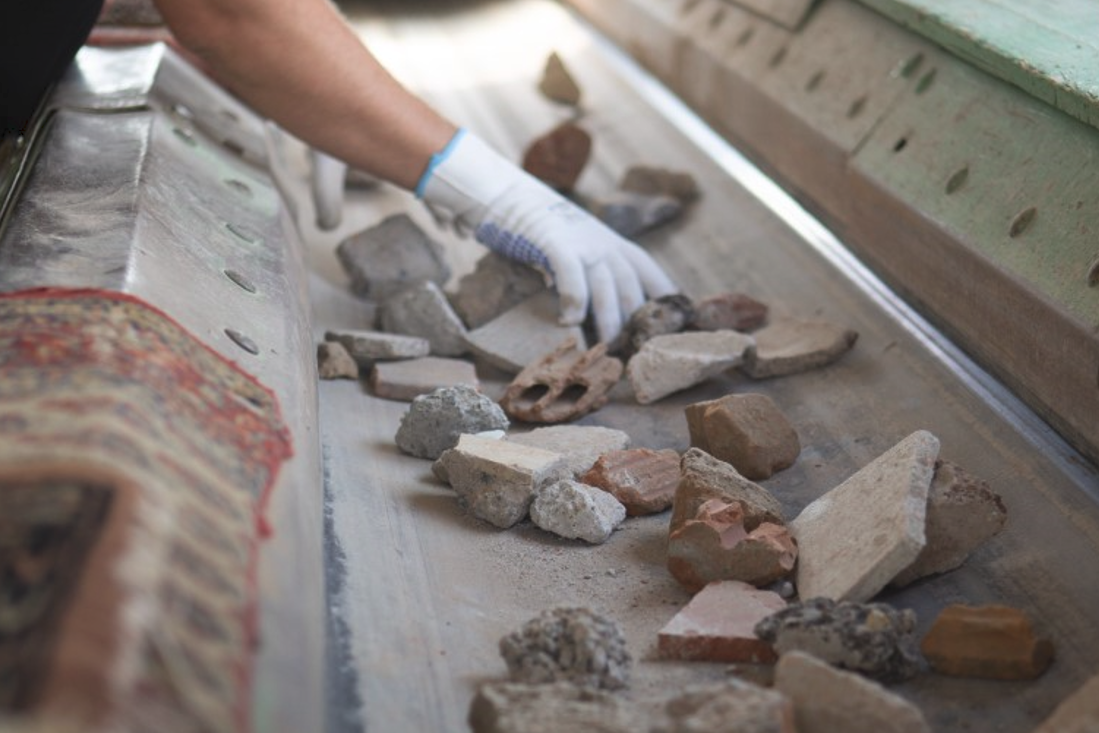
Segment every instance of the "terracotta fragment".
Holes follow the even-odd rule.
[[[716,330],[729,329],[745,332],[751,332],[763,326],[767,318],[768,306],[744,294],[729,292],[716,295],[697,302],[695,309],[695,317],[691,325],[700,330]]]
[[[731,466],[696,448],[691,448],[682,456],[680,469],[681,473],[674,500],[669,532],[674,532],[686,522],[696,517],[699,509],[706,501],[717,498],[727,503],[739,502],[744,506],[744,528],[750,532],[764,522],[785,526],[781,505],[767,490],[742,476]]]
[[[622,361],[606,355],[606,344],[600,343],[585,352],[577,348],[575,340],[570,339],[560,345],[557,349],[523,369],[509,385],[500,403],[510,417],[532,423],[557,423],[576,419],[602,407],[608,401],[607,392],[620,380],[623,370]]]
[[[689,406],[686,411],[692,444],[705,450],[715,457],[733,465],[743,476],[754,480],[765,479],[793,464],[800,452],[800,443],[796,431],[770,397],[760,394],[732,394],[720,399]]]
[[[538,88],[548,99],[564,104],[575,106],[579,104],[581,97],[581,90],[558,54],[554,51],[547,59]]]
[[[1046,671],[1054,656],[1054,648],[1050,640],[1036,636],[1031,620],[1025,612],[1011,607],[993,605],[976,607],[952,605],[943,610],[921,643],[921,650],[933,669],[940,674],[952,676],[1007,680],[1034,679]]]
[[[357,379],[359,375],[359,366],[340,342],[324,342],[318,345],[317,353],[318,361],[318,374],[321,379]]]
[[[424,357],[416,359],[376,363],[371,371],[370,384],[375,395],[380,398],[409,401],[420,395],[428,393],[438,388],[465,385],[478,390],[479,384],[474,365],[464,360],[439,357]]]
[[[590,157],[592,146],[591,136],[582,128],[571,122],[565,122],[533,141],[525,152],[522,163],[523,169],[553,188],[564,191],[571,190],[575,185]]]
[[[737,663],[769,663],[778,658],[771,645],[758,638],[753,630],[758,622],[785,607],[787,602],[771,591],[761,590],[740,581],[728,580],[710,583],[698,592],[691,600],[658,634],[658,654],[664,659],[698,660]]]
[[[851,349],[856,343],[858,336],[857,332],[822,320],[807,320],[786,316],[772,317],[768,325],[754,332],[755,348],[746,354],[741,370],[750,377],[760,379],[787,375],[806,371],[824,366],[834,361]]]
[[[656,451],[647,449],[614,450],[601,456],[590,469],[578,479],[582,482],[613,494],[626,508],[628,516],[640,516],[664,511],[671,506],[679,480],[680,455],[675,451],[668,449]]]

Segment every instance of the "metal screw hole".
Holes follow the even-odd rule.
[[[259,237],[255,235],[243,227],[227,222],[225,226],[227,230],[240,239],[251,244],[254,244],[260,241]]]
[[[1025,232],[1031,225],[1036,216],[1036,207],[1029,207],[1017,215],[1012,222],[1009,232],[1010,238],[1016,238]]]
[[[193,133],[186,129],[178,127],[173,127],[173,133],[188,145],[192,147],[197,147],[198,143]]]
[[[228,269],[223,271],[226,277],[247,292],[255,294],[258,291],[251,281],[237,271]]]
[[[253,355],[258,355],[259,351],[258,346],[247,336],[240,332],[230,328],[226,328],[224,332],[235,344],[245,351]]]
[[[820,85],[826,74],[825,70],[820,70],[811,77],[807,83],[806,87],[806,91],[811,92],[816,90]]]
[[[968,178],[969,172],[968,166],[964,166],[951,175],[946,184],[945,188],[946,194],[952,194],[961,188],[966,182]]]
[[[239,157],[244,157],[245,149],[241,144],[231,140],[225,140],[221,143],[225,148]]]
[[[924,57],[923,52],[918,52],[902,62],[898,71],[898,75],[903,78],[910,78],[919,68],[922,64]]]
[[[850,120],[861,114],[865,107],[867,100],[865,95],[858,98],[852,102],[847,112],[847,116]]]
[[[743,31],[738,37],[735,43],[736,47],[742,47],[747,45],[753,37],[755,29],[750,26]]]
[[[773,55],[770,61],[770,68],[776,68],[781,65],[785,58],[787,53],[787,47],[782,47]]]
[[[923,75],[917,84],[915,90],[916,94],[922,94],[931,86],[935,79],[936,75],[936,69],[933,68]]]
[[[246,183],[237,179],[226,179],[224,182],[228,187],[245,196],[250,198],[252,195],[251,187]]]
[[[896,141],[892,148],[894,153],[898,153],[902,151],[907,145],[908,141],[907,137],[902,137]]]

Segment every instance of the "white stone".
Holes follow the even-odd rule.
[[[626,371],[638,403],[649,404],[677,391],[691,387],[740,364],[746,350],[754,344],[753,337],[731,330],[689,332],[656,336],[646,341],[628,363]]]
[[[530,507],[531,520],[540,528],[569,539],[581,539],[593,544],[600,544],[606,541],[626,516],[626,508],[609,493],[571,480],[562,480],[539,489]]]
[[[598,426],[558,425],[538,428],[526,433],[511,433],[507,439],[511,441],[552,451],[565,456],[570,474],[574,478],[588,471],[603,454],[613,451],[627,449],[630,445],[630,437],[624,431]]]

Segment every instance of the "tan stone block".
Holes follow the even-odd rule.
[[[673,512],[668,532],[674,532],[687,521],[695,518],[701,505],[711,499],[720,499],[727,503],[741,502],[745,513],[744,527],[748,531],[754,530],[763,521],[785,526],[781,505],[767,490],[742,476],[730,465],[696,448],[691,448],[682,457],[680,467],[680,478],[673,503]]]
[[[800,444],[797,432],[771,398],[762,394],[735,394],[714,402],[704,411],[701,420],[708,451],[715,457],[732,465],[746,478],[757,480],[769,478],[776,472],[792,466],[800,452]]]
[[[1031,620],[1022,610],[996,605],[976,607],[952,605],[943,610],[921,643],[921,650],[933,669],[938,673],[951,676],[1009,680],[1033,679],[1039,676],[1048,668],[1054,657],[1054,649],[1051,640],[1036,637]]]
[[[579,478],[581,482],[604,490],[615,496],[626,508],[628,516],[640,516],[664,511],[672,505],[680,473],[680,456],[676,451],[668,449],[656,451],[647,449],[614,450],[601,456],[590,469]]]
[[[786,606],[785,601],[776,593],[759,589],[739,581],[729,580],[710,583],[696,594],[691,600],[658,634],[658,654],[664,659],[698,660],[737,663],[771,663],[777,658],[772,646],[757,637],[753,629],[759,621]]]
[[[547,59],[538,88],[550,100],[564,104],[575,106],[579,104],[581,97],[581,89],[558,54],[554,51]]]
[[[408,360],[376,363],[371,371],[370,384],[376,396],[387,399],[409,401],[422,394],[426,394],[438,388],[465,385],[478,389],[479,385],[474,364],[463,360],[440,357],[424,357]]]
[[[834,361],[851,349],[857,341],[858,334],[853,330],[820,320],[805,320],[788,316],[772,317],[768,325],[754,332],[755,348],[746,354],[741,370],[750,377],[760,379],[788,375],[822,367]]]

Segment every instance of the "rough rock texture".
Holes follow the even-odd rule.
[[[793,701],[798,733],[926,733],[931,733],[931,729],[920,710],[903,698],[889,691],[882,686],[855,673],[842,671],[808,654],[794,651],[783,655],[776,666],[774,688]]]
[[[538,490],[530,507],[530,515],[533,523],[542,529],[568,539],[580,539],[592,544],[600,544],[606,541],[626,517],[625,507],[611,495],[596,488],[571,480],[562,480],[543,487]]]
[[[426,394],[442,387],[453,387],[462,385],[477,389],[479,384],[474,365],[466,360],[437,357],[423,357],[416,359],[376,363],[371,371],[370,384],[376,396],[388,399],[410,401],[419,395]]]
[[[770,591],[757,589],[746,583],[731,580],[711,583],[697,593],[691,600],[658,634],[658,654],[665,659],[700,660],[739,663],[771,663],[777,658],[772,646],[755,635],[754,627],[758,622],[784,608],[787,603],[778,595]]]
[[[624,174],[618,185],[619,189],[647,195],[667,195],[675,198],[684,204],[691,203],[701,197],[698,185],[691,174],[649,166],[637,165],[629,168]]]
[[[318,345],[317,353],[318,363],[318,374],[321,379],[337,379],[342,378],[357,379],[359,375],[359,366],[341,343],[337,342],[326,341]]]
[[[592,144],[591,136],[581,127],[571,122],[565,122],[533,141],[528,147],[524,155],[522,163],[522,168],[551,187],[564,191],[572,190],[587,163],[591,154]]]
[[[779,692],[738,681],[731,682],[690,686],[664,706],[669,721],[667,725],[652,728],[663,733],[796,733],[793,704]]]
[[[430,345],[425,339],[373,331],[328,331],[325,335],[325,341],[340,343],[360,367],[369,368],[375,361],[405,359],[415,358],[425,356],[429,353]]]
[[[1022,680],[1037,678],[1047,669],[1054,657],[1054,648],[1050,640],[1037,637],[1029,616],[1019,609],[995,605],[976,607],[961,605],[950,605],[942,611],[921,643],[921,650],[933,669],[940,674],[953,676],[1008,680]]]
[[[939,448],[939,440],[926,431],[916,431],[837,487],[808,505],[790,525],[800,548],[796,582],[801,598],[829,597],[838,600],[867,601],[916,559],[925,544],[924,528],[928,493]]]
[[[607,394],[620,380],[624,368],[621,361],[606,354],[606,344],[600,343],[586,351],[578,349],[574,341],[566,341],[553,351],[524,368],[509,385],[501,401],[501,406],[512,419],[535,423],[557,423],[577,419],[604,406],[608,400]]]
[[[838,602],[825,598],[814,598],[788,607],[761,621],[755,628],[756,635],[772,644],[780,655],[793,651],[803,651],[833,665],[860,672],[885,682],[904,681],[920,672],[921,662],[913,633],[916,623],[915,613],[907,609],[899,611],[885,604]]]
[[[1062,701],[1053,712],[1033,733],[1094,733],[1099,730],[1099,674],[1086,682],[1070,696]]]
[[[409,284],[387,297],[381,310],[381,327],[388,332],[421,337],[429,341],[431,354],[441,356],[460,356],[468,351],[465,336],[467,329],[451,307],[447,298],[440,287],[434,282],[425,280]]]
[[[518,631],[500,639],[500,651],[507,665],[512,681],[534,683],[570,682],[585,687],[613,690],[625,687],[628,683],[631,660],[622,630],[616,622],[586,608],[559,608],[545,611],[529,621]]]
[[[509,528],[525,518],[536,492],[545,485],[561,479],[565,471],[564,461],[558,454],[496,438],[473,435],[462,435],[456,446],[444,453],[438,462],[441,467],[434,474],[445,479],[457,493],[460,502],[475,516],[501,528]]]
[[[499,405],[473,388],[464,385],[453,387],[445,387],[415,398],[402,419],[395,437],[397,445],[404,453],[423,458],[436,459],[446,450],[455,446],[462,434],[508,428],[509,421]]]
[[[891,582],[896,586],[904,586],[922,577],[952,570],[962,565],[972,551],[1002,530],[1007,520],[1007,510],[1000,497],[984,482],[949,461],[938,461],[929,492],[925,530],[926,543],[916,560]]]
[[[509,441],[539,448],[560,454],[564,457],[569,478],[574,478],[588,471],[600,456],[612,451],[619,451],[628,448],[630,444],[629,434],[619,430],[598,426],[563,425],[537,428],[527,433],[512,433],[506,437]]]
[[[431,238],[406,214],[397,214],[384,219],[381,223],[349,238],[339,244],[336,251],[340,262],[350,277],[352,291],[361,298],[382,299],[403,285],[418,280],[430,280],[440,285],[444,285],[450,275],[443,247]]]
[[[731,394],[717,400],[694,404],[686,408],[691,444],[732,465],[744,476],[754,480],[765,479],[793,464],[800,452],[800,443],[797,432],[771,398],[762,394]]]
[[[629,317],[620,337],[621,344],[616,344],[614,350],[621,350],[627,358],[636,353],[644,343],[656,336],[682,332],[694,317],[694,308],[689,298],[680,294],[673,294],[648,301],[642,305]]]
[[[582,731],[586,733],[636,733],[647,730],[644,715],[624,699],[611,693],[582,687],[566,682],[558,682],[551,684],[492,683],[481,685],[472,701],[468,718],[469,724],[474,733],[562,733],[570,731]]]
[[[676,451],[669,449],[656,451],[643,448],[608,452],[600,456],[586,473],[578,478],[582,482],[609,492],[625,506],[628,516],[638,516],[664,511],[672,505],[680,474],[680,456]]]
[[[753,344],[752,337],[731,330],[721,331],[680,333],[656,336],[647,341],[627,363],[627,375],[639,404],[649,404],[677,391],[696,385],[741,363],[744,354]]]
[[[547,59],[538,87],[542,94],[552,101],[574,106],[579,104],[582,94],[580,88],[558,54],[554,51]]]
[[[451,299],[451,305],[469,329],[480,327],[530,297],[547,289],[544,276],[538,270],[493,252],[488,252],[477,261],[473,271],[460,279],[455,293]]]
[[[727,503],[740,502],[744,511],[744,528],[750,532],[764,522],[785,526],[781,505],[767,490],[742,476],[731,466],[696,448],[690,448],[682,457],[680,467],[681,476],[676,491],[669,531],[674,532],[687,521],[695,518],[700,507],[709,500],[717,498]]]
[[[853,347],[858,337],[857,332],[825,321],[799,319],[788,316],[773,317],[768,325],[754,332],[755,348],[746,355],[741,370],[750,377],[760,379],[788,375],[821,367],[833,362]]]
[[[695,518],[687,521],[670,533],[667,552],[667,566],[674,578],[690,592],[696,592],[714,580],[738,580],[758,586],[768,585],[792,572],[797,556],[797,548],[786,527],[763,521],[750,532],[744,529],[744,508],[740,502],[727,503],[719,499],[711,499],[700,506]]]
[[[579,349],[586,350],[586,343],[580,326],[559,326],[557,297],[547,290],[530,297],[489,322],[467,333],[467,342],[473,352],[498,368],[516,375],[529,364],[548,354],[570,339],[574,339]]]
[[[626,238],[633,238],[645,232],[675,220],[682,215],[684,208],[682,202],[670,196],[644,194],[625,191],[617,191],[605,196],[594,198],[587,202],[587,209],[609,227]]]
[[[744,294],[729,292],[716,295],[695,303],[695,317],[691,325],[700,330],[718,330],[729,329],[745,332],[754,331],[762,326],[767,319],[768,309],[767,305]]]

